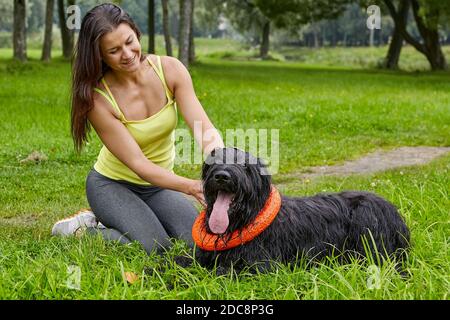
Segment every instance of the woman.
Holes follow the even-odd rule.
[[[175,58],[142,54],[139,30],[129,15],[116,5],[103,4],[95,7],[87,13],[82,22],[73,65],[72,104],[72,134],[76,148],[79,153],[87,139],[87,135],[91,124],[104,145],[93,168],[87,176],[86,185],[87,198],[94,215],[106,228],[97,230],[107,239],[115,239],[125,243],[135,240],[139,241],[148,253],[156,249],[169,247],[171,238],[180,238],[192,245],[191,228],[198,212],[192,204],[182,193],[193,196],[204,206],[204,198],[201,181],[178,176],[173,171],[175,153],[174,140],[174,130],[177,124],[177,108],[192,131],[196,122],[202,123],[202,135],[194,137],[202,146],[204,154],[209,154],[215,147],[223,147],[223,142],[195,95],[190,75],[184,65]],[[70,219],[66,219],[57,224],[55,234],[62,230],[73,230],[94,216],[88,213]],[[207,131],[210,139],[206,141],[203,137]]]

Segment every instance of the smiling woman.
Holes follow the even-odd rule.
[[[126,70],[126,72],[136,71],[139,67],[139,61],[142,62],[141,47],[136,34],[128,24],[122,23],[116,29],[109,33],[104,35],[101,39],[100,42],[101,53],[105,63],[115,71],[119,72],[122,70]]]
[[[193,129],[195,123],[202,123],[202,134],[195,137],[206,155],[216,147],[223,147],[222,139],[213,126],[195,94],[191,78],[183,64],[175,58],[141,54],[140,32],[130,16],[119,7],[112,4],[103,4],[95,7],[87,13],[82,22],[73,65],[72,102],[72,133],[76,149],[79,153],[87,139],[91,124],[104,145],[86,180],[86,195],[92,211],[57,222],[52,230],[54,234],[70,234],[82,226],[90,226],[89,231],[102,234],[106,239],[114,239],[125,243],[135,240],[141,243],[148,253],[170,246],[169,238],[180,238],[192,245],[191,229],[198,210],[181,193],[193,196],[204,206],[204,199],[201,181],[189,179],[176,175],[173,170],[175,157],[174,132],[177,125],[177,115],[178,109],[189,127]],[[96,218],[106,227],[96,228]],[[203,138],[208,131],[208,141]]]

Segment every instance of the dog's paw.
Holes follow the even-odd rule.
[[[144,274],[148,276],[152,276],[156,274],[161,274],[165,272],[164,268],[162,267],[146,266],[143,270]]]
[[[231,269],[223,266],[218,266],[215,271],[216,271],[216,275],[218,276],[225,275],[229,274],[229,273]]]
[[[192,266],[193,262],[193,260],[191,257],[183,256],[178,256],[174,257],[174,262],[178,265],[185,268]]]

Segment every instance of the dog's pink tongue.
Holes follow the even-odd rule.
[[[216,234],[221,234],[225,232],[229,224],[228,211],[233,195],[225,192],[219,191],[210,216],[208,224],[211,231]]]

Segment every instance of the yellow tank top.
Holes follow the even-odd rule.
[[[172,172],[173,170],[175,154],[174,137],[174,131],[177,125],[177,109],[173,94],[169,91],[163,72],[160,56],[157,56],[158,67],[147,57],[149,63],[155,71],[162,82],[166,93],[167,103],[160,111],[146,119],[140,120],[127,120],[119,107],[103,77],[101,80],[108,93],[106,93],[98,88],[93,89],[97,92],[103,95],[112,105],[118,113],[122,122],[136,141],[147,158],[154,163]],[[150,185],[150,183],[143,180],[138,176],[118,159],[103,145],[93,169],[101,174],[114,180],[122,180],[141,185]]]

